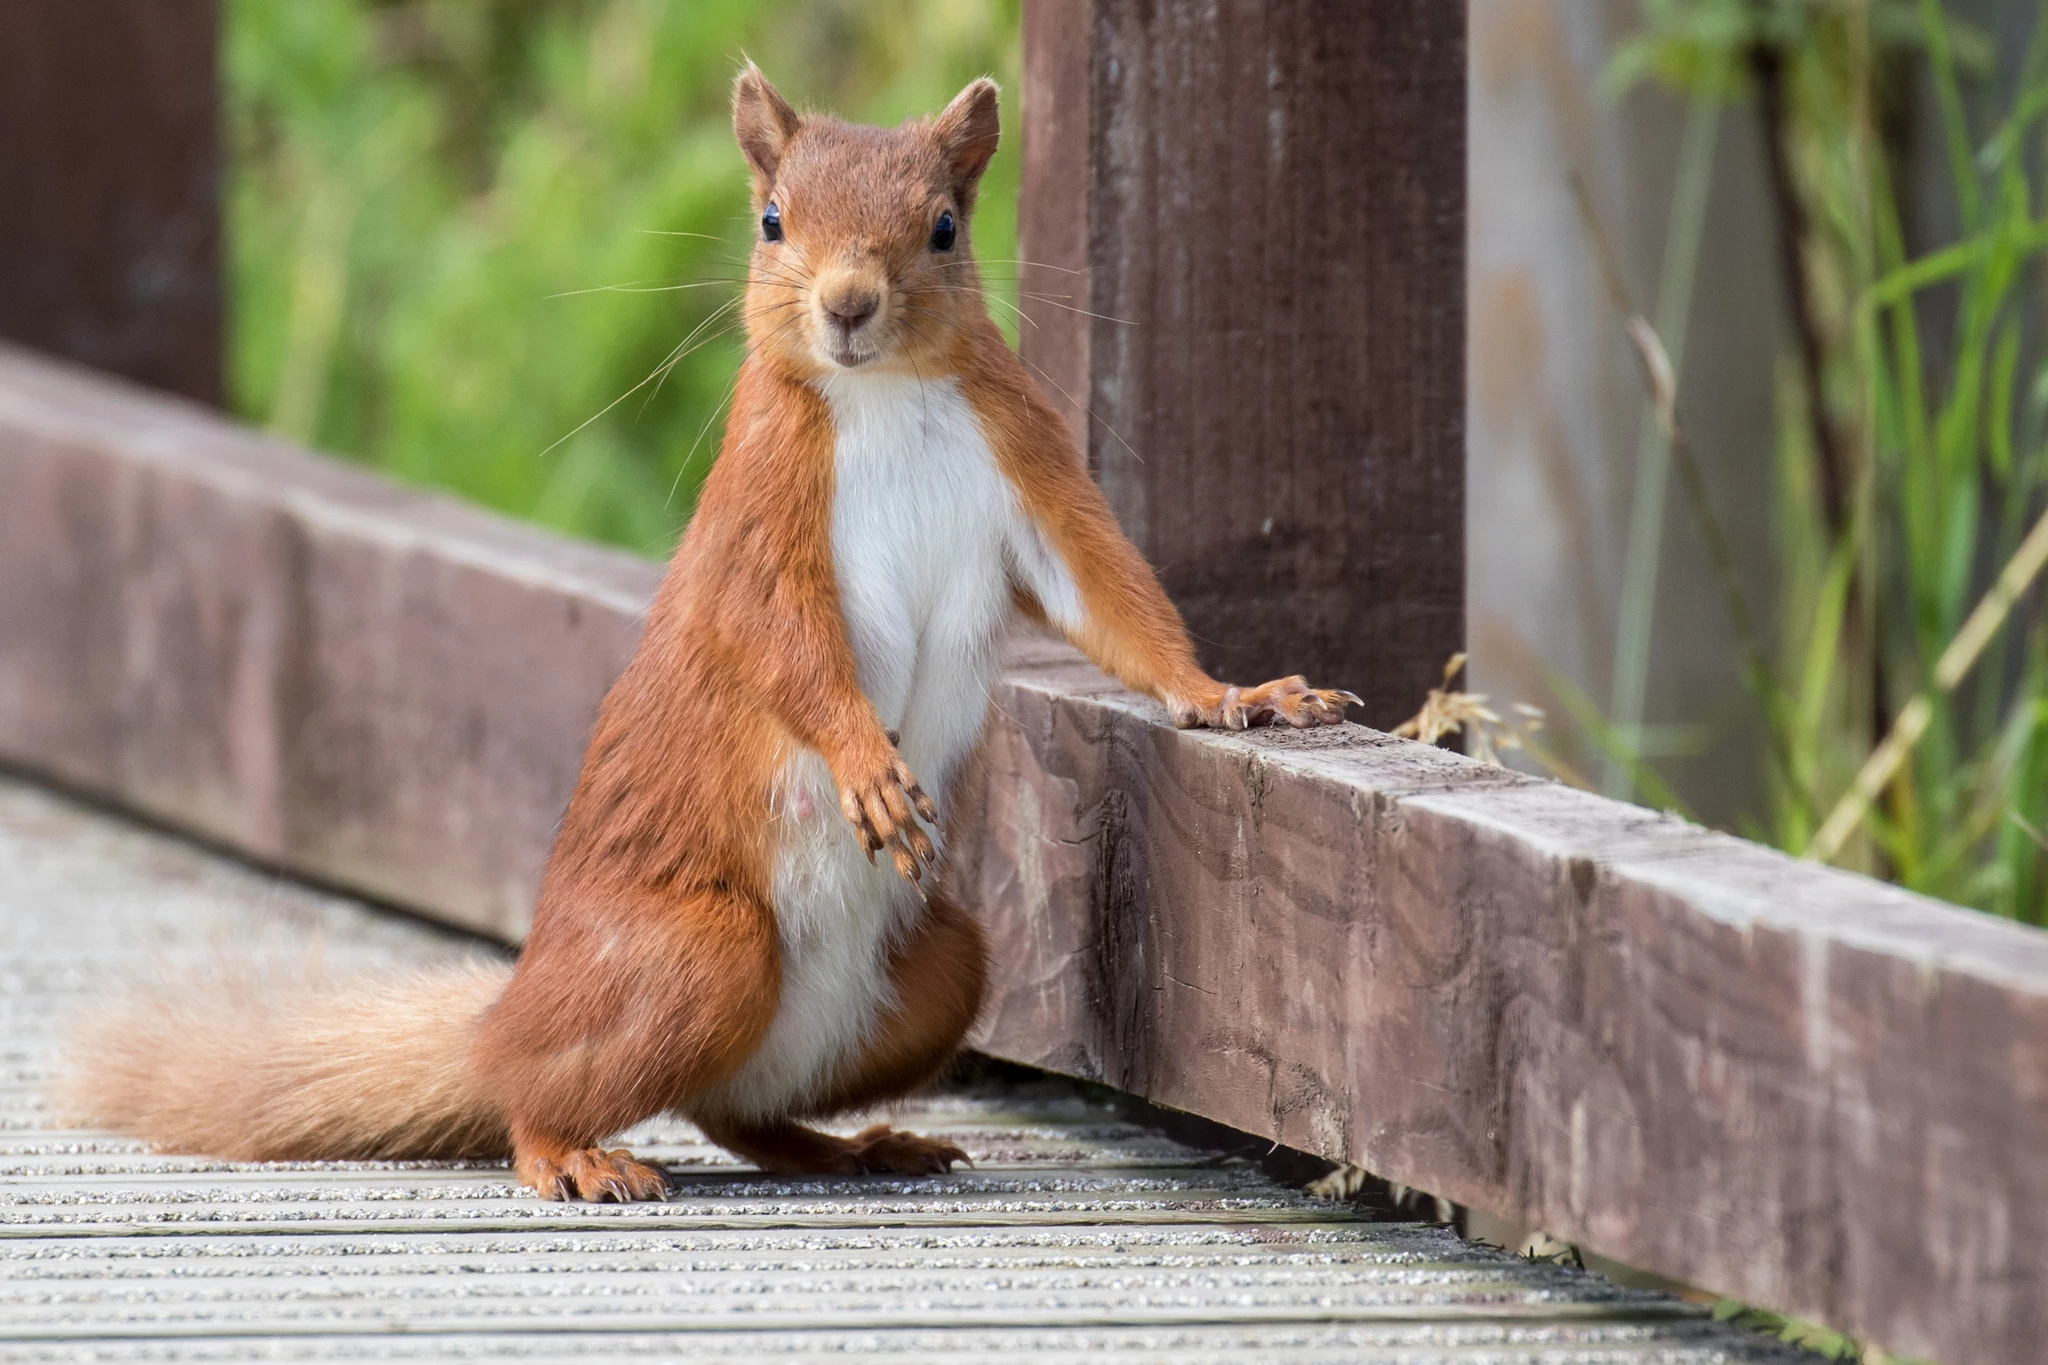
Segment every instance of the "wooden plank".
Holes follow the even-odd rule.
[[[994,696],[982,768],[951,815],[953,876],[996,940],[997,988],[979,1041],[997,1054],[1090,1077],[1446,1195],[1678,1279],[1819,1318],[1904,1353],[1965,1365],[2033,1361],[2048,1325],[2048,990],[2048,936],[1620,805],[1353,727],[1305,734],[1180,732],[1062,648],[1023,645]],[[470,926],[518,931],[598,698],[629,649],[654,566],[555,539],[289,450],[187,406],[0,348],[0,756],[280,864]]]
[[[0,757],[293,870],[507,937],[523,932],[554,827],[566,805],[598,702],[632,650],[660,570],[642,559],[567,542],[272,441],[190,406],[0,348]]]
[[[1213,672],[1249,681],[1297,671],[1362,694],[1368,722],[1387,727],[1411,713],[1464,637],[1464,6],[1460,0],[1235,0],[1199,7],[1136,0],[1055,0],[1026,6],[1023,222],[1025,359],[1061,391],[1123,526],[1159,569]]]
[[[216,50],[219,41],[216,0],[18,0],[0,7],[0,206],[0,336],[213,404],[221,402],[223,373]]]
[[[1607,800],[1361,731],[1233,735],[1181,732],[1054,646],[1015,659],[986,752],[977,839],[955,843],[957,882],[991,929],[1002,970],[980,1044],[1006,1057],[1086,1076],[1496,1212],[1673,1278],[1808,1315],[1911,1354],[1952,1362],[2031,1361],[2048,1317],[2048,936]]]

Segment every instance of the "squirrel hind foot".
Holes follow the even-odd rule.
[[[937,1175],[949,1173],[955,1163],[974,1164],[965,1151],[950,1142],[896,1130],[885,1124],[877,1124],[863,1130],[849,1140],[849,1153],[861,1172],[912,1175]]]
[[[636,1159],[625,1149],[606,1150],[592,1147],[566,1150],[552,1156],[522,1155],[517,1164],[518,1178],[541,1198],[558,1201],[576,1198],[592,1202],[632,1202],[664,1199],[668,1192],[668,1177],[662,1169]]]

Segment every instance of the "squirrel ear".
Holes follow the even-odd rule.
[[[768,81],[755,64],[749,61],[735,81],[733,92],[733,115],[736,138],[754,172],[758,188],[764,193],[772,183],[785,148],[798,129],[800,121],[796,112]]]
[[[976,186],[997,148],[1000,139],[999,88],[994,80],[984,77],[969,84],[934,120],[932,128],[947,162],[954,194],[964,213],[971,208]]]

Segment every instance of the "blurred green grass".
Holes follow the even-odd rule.
[[[986,182],[974,227],[993,293],[1014,296],[1020,0],[290,0],[230,0],[227,10],[232,403],[240,416],[316,447],[569,533],[659,556],[673,545],[721,437],[722,403],[743,348],[714,313],[736,293],[752,231],[743,164],[731,140],[726,93],[742,54],[751,55],[796,103],[886,124],[938,108],[972,77],[990,73],[1004,84],[1006,139]],[[693,335],[692,348],[658,386],[641,382]]]
[[[2048,10],[2037,10],[2024,48],[2001,48],[1950,0],[1827,0],[1768,7],[1742,0],[1640,0],[1641,29],[1614,58],[1611,87],[1654,76],[1695,103],[1755,100],[1783,157],[1777,208],[1802,276],[1784,285],[1790,315],[1812,349],[1785,345],[1777,415],[1777,634],[1741,672],[1759,707],[1770,806],[1744,829],[1756,839],[1887,877],[1931,896],[2048,926],[2048,611],[2039,585],[2018,593],[1969,664],[1944,681],[1942,662],[2048,507],[2048,348],[2043,347],[2040,297],[2048,271]],[[1846,797],[1877,744],[1907,709],[1925,708],[1926,724],[1870,805]],[[1651,773],[1625,732],[1582,704],[1577,714],[1635,788]],[[1838,843],[1821,837],[1836,809],[1854,831]],[[1935,193],[1915,175],[1916,156],[1939,184]],[[1710,508],[1689,498],[1704,534]]]

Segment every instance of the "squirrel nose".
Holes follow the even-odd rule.
[[[863,291],[849,291],[825,301],[824,308],[831,320],[850,333],[868,321],[878,309],[880,299],[875,293]]]

